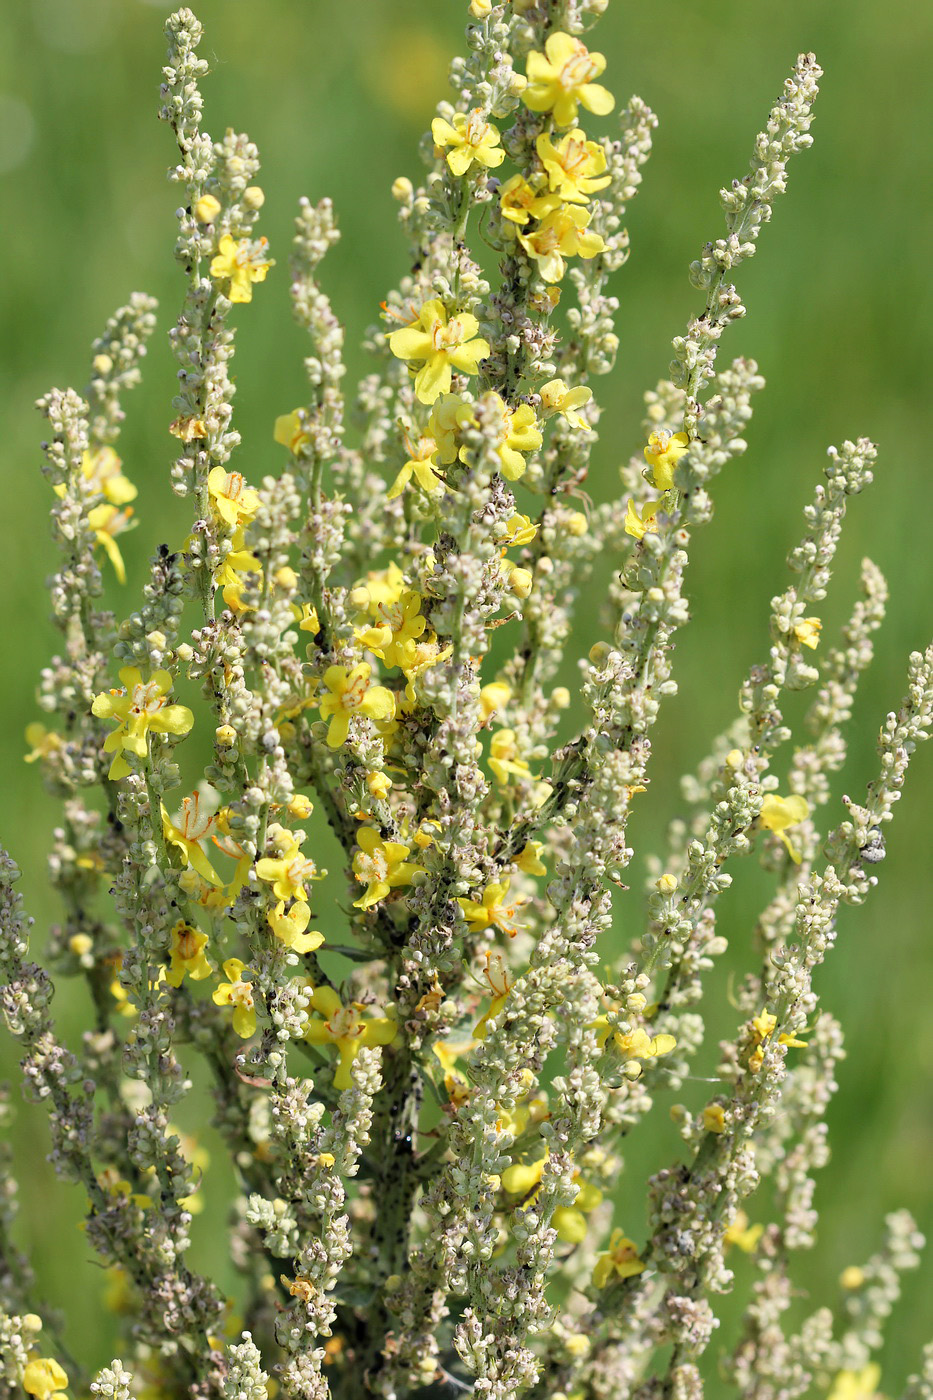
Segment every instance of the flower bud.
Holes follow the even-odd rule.
[[[202,224],[209,224],[214,222],[221,210],[221,203],[214,195],[206,194],[196,201],[193,207],[193,212],[197,221]]]

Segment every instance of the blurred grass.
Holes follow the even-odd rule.
[[[638,447],[641,393],[667,371],[670,339],[698,307],[684,272],[704,240],[720,234],[717,187],[744,171],[753,140],[798,50],[814,48],[826,71],[810,151],[791,164],[790,188],[739,283],[750,314],[727,338],[724,355],[754,355],[766,377],[743,462],[716,484],[716,520],[695,540],[689,582],[695,620],[677,647],[679,694],[656,727],[654,783],[632,826],[637,849],[657,848],[677,803],[676,778],[732,718],[742,673],[765,653],[768,598],[783,586],[783,564],[829,443],[866,433],[882,448],[875,489],[853,502],[825,615],[828,636],[849,611],[861,556],[871,554],[892,584],[890,615],[861,695],[844,789],[858,796],[872,772],[877,723],[901,697],[907,652],[928,641],[933,555],[925,543],[929,509],[930,133],[933,11],[908,0],[721,1],[714,7],[662,0],[613,8],[597,32],[618,101],[637,91],[661,116],[654,154],[629,219],[633,258],[616,278],[621,346],[616,374],[597,390],[607,406],[589,488],[598,500],[614,492],[618,462]],[[0,10],[0,189],[6,211],[4,276],[0,282],[0,380],[6,439],[3,539],[8,663],[0,672],[0,781],[6,798],[0,836],[24,867],[23,889],[41,932],[57,915],[43,869],[54,808],[21,758],[37,673],[56,644],[40,579],[55,566],[46,520],[49,490],[38,472],[41,423],[30,405],[49,384],[85,383],[88,342],[134,288],[156,293],[163,308],[144,383],[131,400],[121,451],[139,490],[140,530],[125,543],[131,581],[112,604],[128,608],[155,543],[182,538],[188,510],[167,491],[173,366],[165,340],[182,288],[171,253],[176,192],[161,178],[174,153],[170,133],[155,120],[165,4],[126,0],[26,0]],[[465,4],[422,0],[335,6],[319,0],[267,0],[260,6],[205,0],[196,8],[207,29],[206,126],[246,129],[264,153],[265,231],[279,263],[252,305],[238,313],[237,418],[245,441],[238,465],[252,480],[279,464],[270,423],[302,399],[302,338],[289,320],[286,262],[297,197],[333,196],[345,237],[325,263],[325,284],[348,328],[353,370],[363,367],[354,343],[405,266],[388,189],[395,174],[417,174],[416,144],[444,87],[445,56],[459,47]],[[933,1074],[930,817],[932,755],[921,753],[891,831],[879,891],[866,908],[841,917],[839,946],[819,978],[825,1006],[842,1019],[850,1047],[830,1116],[834,1161],[819,1177],[820,1246],[805,1263],[806,1307],[834,1299],[838,1270],[872,1251],[884,1211],[907,1205],[933,1237],[931,1082]],[[53,1302],[67,1307],[72,1347],[89,1362],[108,1358],[109,1324],[97,1302],[98,1274],[76,1229],[82,1205],[74,1188],[54,1188],[41,1113],[24,1106],[14,1138],[23,1202],[21,1233]],[[735,1026],[726,991],[730,969],[745,967],[750,932],[768,881],[747,862],[719,913],[734,949],[710,981],[709,1050],[697,1073],[713,1072],[715,1039]],[[903,1381],[928,1333],[933,1293],[929,1258],[908,1281],[885,1348],[885,1390]],[[621,1190],[624,1223],[637,1226],[643,1173],[677,1153],[677,1138],[661,1112],[651,1145],[633,1144]],[[207,1213],[195,1222],[194,1264],[230,1281],[223,1239],[223,1168],[212,1167]],[[630,893],[617,899],[620,935],[636,931],[641,913],[637,862]],[[64,988],[57,1009],[72,1043],[80,1035],[83,993]],[[6,1073],[16,1064],[5,1038],[0,1051]]]

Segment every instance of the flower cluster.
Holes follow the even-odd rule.
[[[609,282],[629,253],[623,218],[650,150],[654,116],[634,97],[610,137],[584,125],[615,112],[603,55],[583,43],[605,0],[470,0],[468,46],[422,148],[430,173],[391,184],[412,259],[365,345],[373,361],[348,410],[342,326],[319,282],[318,266],[338,237],[330,202],[301,201],[290,267],[293,314],[310,341],[305,402],[268,406],[278,474],[248,470],[233,423],[233,324],[280,274],[255,226],[264,203],[256,146],[232,129],[216,142],[202,128],[200,25],[187,8],[170,16],[160,111],[176,138],[182,304],[171,337],[179,388],[165,423],[177,446],[170,487],[192,505],[188,531],[153,553],[140,605],[117,622],[101,605],[103,556],[124,582],[123,538],[136,494],[114,446],[153,320],[150,299],[135,296],[94,344],[90,387],[41,399],[58,563],[50,591],[63,651],[44,672],[26,758],[62,806],[49,869],[63,908],[47,949],[55,982],[83,981],[94,1027],[69,1051],[53,1019],[53,977],[35,962],[12,859],[0,853],[0,1014],[20,1047],[28,1095],[48,1110],[53,1166],[88,1199],[83,1241],[97,1256],[125,1362],[67,1352],[56,1318],[31,1311],[42,1291],[13,1242],[14,1185],[0,1191],[0,1373],[11,1395],[314,1399],[468,1392],[490,1399],[700,1400],[706,1374],[720,1396],[878,1396],[880,1331],[922,1243],[906,1214],[889,1215],[880,1252],[842,1275],[843,1305],[791,1322],[816,1236],[813,1172],[827,1161],[824,1118],[843,1041],[812,980],[834,943],[838,908],[868,897],[911,756],[933,723],[933,650],[910,657],[906,698],[886,719],[868,795],[833,816],[830,777],[845,760],[845,724],[884,609],[885,581],[865,562],[858,605],[835,646],[819,617],[845,512],[871,481],[876,449],[864,438],[832,450],[772,609],[766,656],[747,673],[734,722],[683,788],[684,812],[651,870],[643,918],[627,885],[630,809],[649,785],[652,727],[669,695],[693,532],[711,518],[713,478],[744,452],[758,366],[717,361],[722,332],[745,311],[727,274],[752,252],[794,154],[806,147],[819,67],[804,54],[756,142],[751,174],[722,192],[727,228],[691,271],[707,307],[674,342],[674,377],[648,392],[645,431],[632,434],[622,496],[596,506],[582,489],[599,432],[598,381],[618,351]],[[757,850],[771,886],[754,934],[735,940],[746,963],[712,1078],[701,1060],[709,972],[731,932],[719,909],[737,858]],[[191,1219],[226,1179],[236,1299],[223,1297],[192,1240]],[[683,1147],[644,1184],[621,1172],[634,1132],[670,1146],[672,1120]],[[816,688],[805,735],[777,776],[786,691]],[[737,1285],[748,1295],[728,1351],[711,1349],[717,1296]],[[175,1126],[202,1108],[229,1160],[226,1178],[212,1169],[200,1135]],[[577,668],[562,668],[580,601],[597,639]],[[933,1395],[929,1354],[909,1396]],[[612,564],[608,591],[589,572],[600,555]],[[629,944],[608,936],[617,900]]]

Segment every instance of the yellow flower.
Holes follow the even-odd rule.
[[[843,1370],[836,1375],[831,1391],[825,1400],[876,1400],[878,1393],[877,1388],[881,1373],[880,1366],[875,1363],[871,1363],[859,1371]]]
[[[307,902],[306,883],[323,878],[326,872],[318,870],[315,862],[300,853],[300,843],[292,832],[285,831],[282,836],[278,848],[281,852],[280,858],[261,857],[256,863],[256,874],[259,879],[272,884],[273,894],[281,901],[295,899]]]
[[[285,946],[300,954],[313,952],[324,943],[324,936],[318,931],[306,932],[311,916],[309,904],[297,898],[286,912],[284,900],[280,900],[273,910],[268,911],[267,919],[273,933]]]
[[[324,672],[323,681],[328,693],[318,702],[322,718],[330,720],[326,741],[331,748],[341,747],[347,740],[351,716],[361,714],[375,720],[390,720],[395,714],[395,699],[391,691],[384,687],[372,684],[370,678],[372,669],[368,663],[360,663],[350,671],[344,666],[333,665]]]
[[[645,1265],[639,1256],[637,1247],[634,1242],[627,1238],[621,1229],[614,1229],[610,1238],[608,1251],[600,1254],[593,1271],[593,1283],[598,1288],[603,1288],[616,1279],[625,1279],[639,1274],[644,1271]]]
[[[865,1282],[865,1274],[863,1269],[858,1266],[853,1265],[845,1268],[840,1275],[839,1279],[839,1283],[842,1288],[848,1291],[856,1290],[862,1287]]]
[[[247,607],[241,600],[244,583],[241,575],[245,573],[262,573],[262,567],[258,558],[247,549],[245,542],[245,531],[242,525],[234,531],[231,543],[231,549],[214,575],[214,584],[221,589],[225,604],[234,614],[246,611]]]
[[[374,770],[366,774],[366,786],[371,795],[378,800],[386,801],[392,789],[391,779],[383,772]]]
[[[576,410],[592,400],[592,390],[585,386],[569,388],[561,378],[547,381],[540,389],[541,408],[545,418],[557,414],[563,416],[572,426],[584,431],[591,431],[590,425]]]
[[[560,202],[559,197],[536,188],[520,175],[514,175],[500,187],[500,211],[503,218],[521,227],[525,226],[531,218],[540,220],[557,208]]]
[[[186,444],[198,439],[205,439],[207,435],[207,429],[203,419],[192,416],[179,416],[169,425],[169,432]]]
[[[509,728],[503,728],[493,735],[490,745],[489,766],[500,786],[507,787],[510,775],[521,778],[530,777],[529,763],[519,757],[515,739],[515,731]]]
[[[504,901],[510,887],[510,881],[507,877],[503,881],[490,883],[484,891],[480,902],[462,897],[457,899],[470,932],[476,934],[494,925],[513,938],[519,929],[512,922],[518,909],[527,901],[523,899],[518,899],[510,905],[505,905]]]
[[[528,875],[541,876],[545,875],[547,871],[540,858],[540,854],[543,849],[543,843],[535,840],[530,840],[514,859],[517,868]]]
[[[599,234],[586,231],[591,217],[590,212],[576,204],[562,207],[547,215],[531,234],[519,234],[519,241],[533,260],[537,262],[539,275],[545,283],[556,283],[562,279],[566,270],[564,258],[578,255],[586,260],[592,258],[605,249],[605,242]]]
[[[67,1400],[63,1390],[68,1383],[68,1377],[61,1365],[55,1359],[34,1357],[28,1361],[23,1374],[22,1385],[27,1394],[37,1397],[37,1400]]]
[[[445,484],[442,477],[434,470],[437,460],[437,444],[434,438],[426,434],[421,434],[415,444],[406,432],[404,436],[405,445],[409,454],[387,494],[386,499],[391,500],[398,497],[409,483],[413,475],[419,486],[429,494],[442,490]]]
[[[193,206],[192,212],[199,223],[208,224],[214,222],[222,207],[220,202],[213,194],[205,194],[198,199]]]
[[[640,514],[635,504],[634,500],[630,498],[627,503],[624,524],[625,533],[637,540],[641,541],[647,532],[657,532],[657,526],[655,518],[660,505],[660,501],[644,502]]]
[[[628,1032],[613,1030],[605,1014],[598,1017],[592,1027],[597,1030],[599,1044],[604,1047],[611,1036],[621,1056],[627,1061],[642,1061],[670,1053],[676,1047],[676,1039],[668,1034],[660,1034],[651,1038],[642,1026]]]
[[[298,456],[304,447],[311,441],[311,435],[305,425],[305,419],[302,410],[297,409],[288,414],[278,416],[275,421],[274,430],[274,441],[288,448],[292,455]]]
[[[759,817],[759,823],[762,828],[774,832],[784,844],[792,860],[799,865],[802,857],[794,848],[786,834],[786,829],[796,826],[809,817],[809,805],[803,796],[792,795],[785,799],[775,794],[767,794],[763,800]]]
[[[406,589],[397,601],[389,604],[377,603],[375,625],[357,632],[357,638],[365,648],[381,658],[388,667],[400,666],[409,651],[409,645],[423,634],[426,624],[424,617],[420,613],[422,599],[419,593]]]
[[[606,116],[614,107],[614,97],[606,88],[591,81],[605,71],[606,61],[602,53],[591,53],[581,41],[559,30],[549,35],[543,53],[533,51],[528,54],[526,65],[527,84],[522,93],[522,101],[534,112],[552,111],[556,125],[560,127],[572,126],[578,119],[578,103],[597,115]]]
[[[460,429],[468,424],[475,422],[473,403],[458,394],[445,394],[436,401],[429,418],[427,432],[435,440],[437,460],[446,465],[454,462],[457,458],[459,449],[458,436]]]
[[[385,898],[393,888],[408,884],[418,868],[406,860],[410,853],[410,847],[401,843],[383,840],[375,828],[364,825],[358,832],[359,851],[353,856],[352,867],[356,880],[367,887],[362,898],[354,902],[354,907],[365,910]]]
[[[214,816],[200,814],[200,794],[196,791],[183,800],[181,810],[175,823],[171,820],[163,804],[161,810],[163,834],[167,844],[179,850],[186,866],[190,866],[209,883],[215,886],[221,886],[223,882],[208,860],[200,844],[201,840],[213,834]]]
[[[349,600],[351,604],[374,618],[378,615],[376,611],[380,603],[390,604],[398,601],[402,594],[408,587],[405,576],[393,560],[385,570],[373,571],[368,573],[364,584],[357,585],[350,593]]]
[[[164,978],[173,987],[180,987],[186,974],[194,981],[202,980],[211,974],[212,968],[206,957],[204,950],[208,942],[208,936],[183,920],[179,920],[171,930],[170,967]]]
[[[703,1126],[706,1131],[716,1134],[721,1134],[725,1132],[727,1127],[723,1105],[717,1103],[713,1103],[704,1107],[702,1116]]]
[[[90,492],[103,494],[109,504],[122,507],[137,497],[137,487],[122,473],[122,461],[111,446],[103,446],[87,450],[82,455],[82,472]]]
[[[259,497],[255,490],[248,487],[242,474],[238,472],[227,473],[223,467],[217,466],[208,474],[208,488],[214,510],[231,531],[236,531],[240,525],[251,520],[259,506]]]
[[[475,108],[468,114],[458,112],[454,114],[452,124],[441,118],[435,118],[432,123],[432,134],[436,147],[443,149],[449,147],[446,158],[451,173],[458,177],[463,176],[475,161],[488,168],[498,167],[505,158],[505,153],[499,144],[500,136],[498,129],[487,121],[482,108]]]
[[[498,394],[490,393],[484,400],[488,414],[496,424],[497,436],[495,451],[499,460],[501,474],[510,481],[518,480],[527,468],[523,453],[536,450],[542,443],[542,434],[538,431],[534,410],[527,404],[522,404],[511,410]],[[460,449],[461,460],[469,462],[469,450],[465,447]]]
[[[103,503],[92,508],[88,513],[88,525],[94,532],[96,542],[102,546],[109,558],[120,583],[125,583],[126,579],[125,567],[121,552],[115,538],[133,527],[130,518],[133,513],[131,507],[120,510],[113,504]]]
[[[538,525],[532,523],[529,517],[522,514],[516,513],[510,517],[506,524],[507,534],[500,541],[506,548],[517,547],[522,547],[530,543],[538,533]]]
[[[184,706],[169,703],[167,697],[172,687],[172,677],[166,670],[157,670],[145,683],[138,668],[130,666],[118,671],[123,688],[97,695],[92,704],[92,713],[99,718],[116,719],[119,725],[105,738],[103,751],[115,754],[108,775],[112,781],[127,775],[132,770],[122,755],[125,750],[144,760],[148,753],[148,732],[170,733],[180,737],[191,730],[194,720],[191,710]]]
[[[228,981],[220,984],[212,994],[212,1001],[219,1006],[232,1005],[234,1009],[232,1022],[235,1033],[245,1040],[254,1034],[256,1027],[256,1016],[251,982],[243,979],[242,973],[249,970],[240,959],[231,959],[224,962],[223,971]]]
[[[652,470],[652,482],[657,489],[664,491],[672,488],[674,471],[679,460],[689,450],[689,436],[683,432],[672,434],[665,428],[651,433],[644,451],[645,458]]]
[[[752,1253],[765,1229],[762,1224],[750,1225],[748,1216],[744,1210],[738,1210],[732,1222],[724,1232],[723,1243],[726,1248],[734,1246],[746,1253]]]
[[[456,1060],[471,1050],[476,1042],[472,1040],[458,1041],[434,1042],[431,1048],[444,1070],[443,1081],[451,1105],[455,1110],[468,1100],[470,1093],[470,1083],[466,1076],[456,1068]]]
[[[478,1041],[485,1038],[489,1020],[496,1017],[506,1002],[515,981],[510,976],[504,960],[500,954],[486,951],[486,964],[483,974],[492,992],[492,997],[489,1006],[474,1028],[473,1035]]]
[[[793,627],[794,635],[799,643],[813,649],[817,647],[822,626],[821,620],[815,616],[801,619]]]
[[[60,736],[52,731],[47,731],[42,723],[38,721],[33,721],[27,726],[25,732],[25,741],[31,746],[31,750],[23,760],[30,764],[48,757],[64,746]]]
[[[582,1180],[579,1171],[575,1170],[572,1179],[577,1188],[577,1195],[573,1206],[557,1206],[553,1212],[552,1223],[560,1240],[577,1245],[585,1238],[587,1227],[585,1215],[601,1203],[603,1196],[599,1188]],[[547,1158],[547,1154],[533,1163],[512,1165],[502,1173],[501,1182],[503,1189],[510,1194],[523,1196],[518,1208],[527,1208],[535,1202],[540,1191],[542,1174]]]
[[[537,153],[548,175],[549,188],[567,202],[587,203],[591,194],[610,185],[611,176],[602,174],[606,169],[606,156],[603,147],[596,142],[587,140],[585,132],[578,128],[570,131],[556,144],[550,134],[544,132],[536,138]]]
[[[757,1073],[763,1061],[763,1044],[772,1036],[778,1020],[775,1015],[764,1010],[750,1020],[750,1028],[755,1047],[748,1059],[750,1072]],[[793,1048],[806,1048],[807,1043],[802,1041],[787,1033],[781,1033],[778,1037],[778,1044]]]
[[[341,1092],[352,1085],[351,1066],[363,1045],[389,1045],[397,1038],[398,1023],[390,1017],[363,1018],[363,1007],[358,1003],[343,1004],[334,988],[325,986],[314,990],[310,1003],[319,1016],[309,1020],[303,1037],[310,1043],[319,1045],[334,1044],[339,1051],[339,1062],[334,1075],[334,1087]]]
[[[506,682],[496,681],[482,687],[479,694],[479,704],[484,723],[488,723],[494,714],[504,710],[512,695],[512,689]]]
[[[387,334],[390,350],[399,359],[422,364],[415,376],[415,393],[420,402],[431,405],[443,393],[450,391],[453,369],[468,374],[476,373],[480,362],[489,355],[489,343],[484,339],[475,337],[480,325],[472,314],[464,312],[449,319],[444,303],[438,299],[431,299],[422,306],[417,319],[408,327]]]
[[[249,303],[252,299],[252,284],[264,281],[272,262],[264,257],[268,246],[266,238],[255,240],[244,239],[236,240],[229,234],[225,234],[220,241],[217,254],[209,265],[212,278],[229,280],[228,299],[234,303]]]

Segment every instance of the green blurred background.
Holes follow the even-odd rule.
[[[615,3],[591,42],[609,56],[608,83],[621,103],[635,91],[657,111],[661,124],[642,190],[630,210],[631,262],[615,277],[621,346],[616,373],[596,387],[607,407],[589,489],[597,500],[614,492],[618,462],[640,446],[641,393],[667,371],[670,339],[699,307],[685,269],[704,241],[721,233],[717,187],[745,170],[753,139],[799,50],[814,49],[826,70],[814,128],[816,147],[792,163],[789,190],[739,283],[750,314],[727,335],[723,354],[755,356],[768,381],[749,432],[749,455],[716,483],[716,519],[696,537],[688,586],[695,619],[678,646],[680,693],[656,727],[654,782],[631,828],[637,849],[656,849],[679,801],[676,780],[733,716],[742,673],[765,654],[768,599],[784,585],[783,564],[829,444],[865,433],[881,444],[876,487],[853,502],[824,619],[826,638],[849,611],[863,554],[877,561],[892,585],[890,613],[858,705],[848,770],[836,789],[859,795],[872,772],[876,726],[902,694],[907,652],[929,641],[933,557],[929,542],[930,117],[933,10],[912,0],[823,0]],[[171,133],[156,120],[166,4],[131,0],[23,0],[0,9],[0,198],[4,212],[0,371],[5,433],[2,557],[6,558],[5,665],[0,672],[0,780],[5,798],[0,836],[24,868],[22,887],[41,930],[57,917],[43,866],[55,808],[22,758],[37,674],[56,642],[41,581],[55,565],[46,519],[50,492],[39,471],[42,424],[31,404],[51,383],[84,385],[90,340],[134,288],[155,293],[162,307],[143,387],[133,394],[121,452],[139,491],[140,530],[125,540],[129,585],[111,590],[115,608],[129,608],[154,545],[184,537],[188,509],[167,490],[173,365],[166,341],[182,288],[172,253],[176,192],[162,177],[174,154]],[[359,369],[355,341],[405,267],[388,186],[396,174],[419,175],[415,146],[445,88],[446,58],[461,47],[464,0],[401,0],[335,5],[318,0],[202,0],[197,10],[207,29],[206,127],[219,136],[228,124],[249,132],[262,151],[267,199],[261,225],[279,262],[250,307],[238,310],[237,420],[245,441],[238,465],[253,481],[280,463],[270,423],[303,399],[302,338],[289,319],[286,262],[296,199],[332,195],[345,237],[325,263],[325,278]],[[921,752],[891,829],[879,889],[865,909],[842,915],[839,945],[818,979],[825,1005],[844,1022],[849,1050],[830,1117],[834,1161],[819,1177],[820,1248],[803,1266],[800,1310],[837,1299],[837,1273],[873,1250],[884,1211],[907,1205],[933,1237],[931,819],[933,753]],[[72,1349],[99,1366],[110,1356],[110,1324],[94,1295],[101,1281],[78,1229],[80,1192],[52,1181],[42,1114],[22,1106],[13,1138],[24,1204],[19,1235],[41,1273],[45,1297],[66,1309]],[[747,965],[749,934],[769,880],[747,861],[719,912],[734,949],[710,981],[710,1037],[700,1074],[713,1073],[716,1037],[735,1028],[726,979]],[[930,1332],[932,1250],[892,1321],[885,1358],[885,1391],[895,1392]],[[639,1229],[643,1174],[677,1153],[677,1139],[661,1108],[651,1141],[629,1157],[621,1194],[625,1227]],[[208,1209],[196,1222],[192,1263],[230,1281],[223,1240],[224,1169],[212,1166]],[[56,1006],[71,1041],[79,1035],[84,996],[64,989]],[[618,898],[620,931],[636,929],[642,905],[637,861],[630,894]],[[15,1076],[15,1052],[0,1039],[3,1073]],[[696,1083],[681,1096],[699,1105],[709,1090]],[[193,1098],[184,1122],[205,1116]]]

